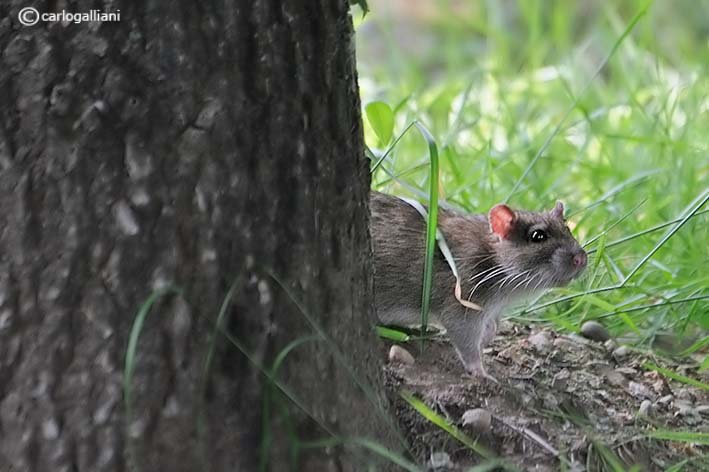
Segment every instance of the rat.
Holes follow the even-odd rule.
[[[493,206],[486,215],[470,215],[450,209],[438,208],[438,228],[444,237],[455,261],[460,278],[462,299],[470,306],[478,306],[479,310],[465,307],[454,294],[456,279],[438,246],[434,258],[430,318],[442,324],[467,372],[474,376],[498,381],[486,372],[482,362],[482,349],[495,337],[498,321],[504,308],[512,302],[547,288],[564,286],[581,274],[587,263],[587,255],[566,225],[563,202],[557,202],[553,210],[536,212],[513,209],[503,203]],[[371,219],[370,226],[374,259],[374,298],[379,321],[391,325],[405,325],[420,324],[426,231],[426,221],[416,208],[401,198],[372,191],[370,198]]]

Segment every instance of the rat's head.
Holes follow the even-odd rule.
[[[498,204],[490,210],[488,218],[494,241],[493,246],[500,264],[508,268],[508,272],[519,276],[516,280],[525,281],[523,286],[514,281],[510,284],[510,288],[534,289],[566,285],[583,271],[587,262],[587,255],[572,235],[565,221],[563,203],[557,202],[556,206],[548,212],[538,212],[516,211],[503,204]]]

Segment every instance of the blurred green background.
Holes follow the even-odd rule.
[[[388,157],[373,175],[373,187],[385,192],[420,197],[428,190],[429,156],[426,143],[413,127],[394,145],[396,139],[414,119],[424,123],[436,140],[440,154],[441,197],[452,206],[479,213],[508,198],[513,207],[548,210],[558,198],[566,203],[571,229],[593,254],[585,277],[568,288],[558,289],[509,313],[521,319],[547,320],[564,329],[577,330],[582,321],[599,318],[616,335],[640,347],[650,346],[697,357],[709,343],[709,204],[700,205],[709,194],[709,2],[703,1],[538,1],[368,0],[370,11],[363,19],[359,9],[352,9],[357,31],[357,55],[367,143],[375,159],[390,150]]]

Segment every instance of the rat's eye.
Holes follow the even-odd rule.
[[[547,239],[547,235],[544,231],[540,230],[535,230],[531,232],[530,237],[529,237],[532,242],[541,242]]]

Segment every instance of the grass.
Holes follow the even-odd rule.
[[[566,203],[573,232],[593,257],[586,277],[568,288],[554,291],[513,311],[518,316],[554,324],[563,329],[577,329],[584,320],[599,319],[616,335],[632,333],[648,344],[657,332],[672,331],[678,338],[697,336],[709,329],[709,230],[706,199],[709,194],[709,96],[707,31],[709,27],[709,2],[649,2],[637,0],[619,3],[547,2],[409,2],[407,8],[396,9],[397,2],[369,1],[370,13],[363,19],[355,13],[360,84],[363,104],[378,102],[390,105],[384,132],[376,132],[377,123],[365,119],[365,139],[377,159],[372,186],[380,191],[424,199],[433,183],[438,185],[441,202],[474,213],[483,213],[496,203],[509,200],[511,206],[533,209],[551,208],[558,198]],[[431,182],[428,143],[414,133],[403,133],[416,121],[424,123],[439,146],[439,182]]]
[[[439,163],[437,143],[425,126],[417,121],[416,125],[426,141],[429,149],[429,154],[430,168],[428,180],[429,184],[428,213],[426,231],[426,247],[424,259],[423,288],[422,293],[421,313],[422,335],[426,336],[426,330],[430,309],[431,294],[433,278],[433,267],[435,252],[437,248],[436,236],[437,230],[439,186]],[[421,341],[421,348],[423,349],[424,343],[423,338]]]
[[[287,430],[292,463],[295,469],[300,450],[316,447],[328,447],[339,445],[350,447],[359,455],[365,450],[385,461],[412,472],[423,470],[403,456],[373,440],[365,437],[342,437],[324,421],[318,418],[295,392],[277,378],[281,366],[289,354],[301,345],[315,341],[324,341],[329,344],[337,360],[372,403],[371,407],[390,425],[395,436],[399,434],[391,419],[376,400],[372,387],[361,379],[343,357],[339,350],[303,306],[276,277],[271,276],[289,296],[302,315],[313,327],[314,334],[297,338],[285,346],[275,357],[270,367],[264,366],[243,344],[238,338],[227,331],[224,326],[224,316],[231,305],[240,279],[235,280],[222,300],[219,312],[215,318],[207,317],[213,324],[213,330],[207,344],[207,354],[202,368],[197,408],[196,426],[198,434],[198,446],[202,466],[206,467],[208,462],[204,445],[206,430],[206,410],[205,397],[215,351],[217,337],[223,337],[232,347],[240,352],[266,380],[261,406],[262,416],[262,433],[259,452],[259,470],[268,470],[271,441],[271,421],[274,417],[273,410],[276,405],[281,415],[279,419]],[[125,356],[123,378],[123,396],[126,416],[125,425],[128,442],[127,446],[129,470],[142,471],[142,459],[130,432],[135,404],[133,383],[139,346],[139,342],[147,317],[156,303],[165,296],[182,296],[182,290],[176,286],[156,290],[140,305],[133,319]],[[296,410],[302,412],[316,424],[324,435],[323,439],[310,443],[301,441],[290,422],[291,412]],[[408,446],[403,437],[397,437],[404,449]]]
[[[635,339],[638,348],[652,350],[655,337],[669,331],[682,347],[671,354],[696,364],[700,354],[699,371],[708,369],[709,295],[709,113],[709,2],[679,1],[570,2],[537,0],[460,2],[452,0],[395,2],[368,0],[370,12],[364,19],[355,13],[359,76],[363,105],[387,116],[365,114],[365,139],[373,157],[372,186],[378,190],[427,202],[431,188],[437,187],[441,206],[449,205],[471,213],[485,213],[496,203],[507,202],[514,207],[538,210],[552,208],[556,200],[565,201],[572,231],[591,256],[585,277],[566,288],[553,290],[510,310],[508,316],[554,325],[559,330],[576,331],[585,320],[598,319],[616,336]],[[660,430],[653,438],[704,443],[707,434]],[[645,366],[681,383],[706,389],[705,383],[655,364]],[[596,441],[594,451],[610,470],[623,470],[609,447]],[[416,123],[424,123],[430,135],[426,140],[408,130]],[[438,161],[430,160],[430,141],[437,143]],[[421,275],[425,298],[428,279]],[[666,353],[657,351],[658,365]],[[687,464],[680,462],[672,470],[680,470]],[[430,245],[421,257],[430,257]]]
[[[440,415],[430,408],[425,403],[410,392],[403,390],[399,395],[418,412],[429,421],[446,432],[466,447],[477,454],[486,459],[495,459],[494,455],[483,446],[466,434],[445,418]]]
[[[479,214],[502,200],[529,209],[551,208],[557,198],[567,202],[574,232],[594,257],[592,275],[567,289],[551,293],[514,312],[515,316],[530,316],[571,330],[587,319],[601,319],[617,335],[639,331],[649,341],[659,331],[673,331],[680,337],[709,330],[709,229],[706,206],[709,182],[709,96],[707,32],[709,28],[709,3],[689,0],[650,3],[638,0],[617,3],[520,0],[516,2],[481,2],[427,1],[394,2],[368,0],[371,11],[363,20],[357,12],[359,77],[365,111],[367,142],[377,159],[373,166],[373,186],[383,191],[437,201],[436,194],[448,204]],[[329,344],[342,364],[337,347],[303,311],[316,336],[296,339],[282,351],[272,366],[262,366],[216,321],[211,344],[219,333],[256,365],[270,386],[263,405],[265,417],[270,418],[280,397],[310,416],[302,401],[277,379],[279,364],[293,349],[316,338]],[[143,323],[154,303],[167,292],[154,293],[139,309],[130,336],[125,363],[124,386],[127,426],[132,418],[135,356]],[[367,450],[409,471],[419,467],[364,438],[341,438],[319,422],[326,439],[310,448],[346,443]],[[703,432],[659,431],[652,438],[706,444],[707,436]],[[427,417],[471,449],[479,446],[410,397]],[[655,365],[647,366],[665,375],[706,389],[705,384]],[[343,368],[370,400],[374,394],[344,363]],[[706,349],[706,335],[681,353],[686,356]],[[428,259],[434,251],[435,219],[428,228]],[[419,122],[426,138],[406,132]],[[211,353],[205,363],[202,390],[210,369]],[[407,9],[386,13],[397,4],[409,5]],[[421,317],[427,318],[424,297]],[[232,298],[227,294],[222,312]],[[131,452],[130,462],[140,462]]]
[[[154,304],[159,301],[162,297],[170,295],[181,296],[182,294],[181,290],[176,287],[171,286],[154,291],[141,305],[136,314],[130,331],[128,343],[126,350],[123,375],[123,394],[125,409],[125,427],[127,441],[128,465],[130,470],[141,471],[141,463],[135,446],[135,442],[132,438],[131,429],[133,421],[134,400],[133,381],[136,365],[136,359],[138,348],[138,341],[143,329],[144,323]]]

